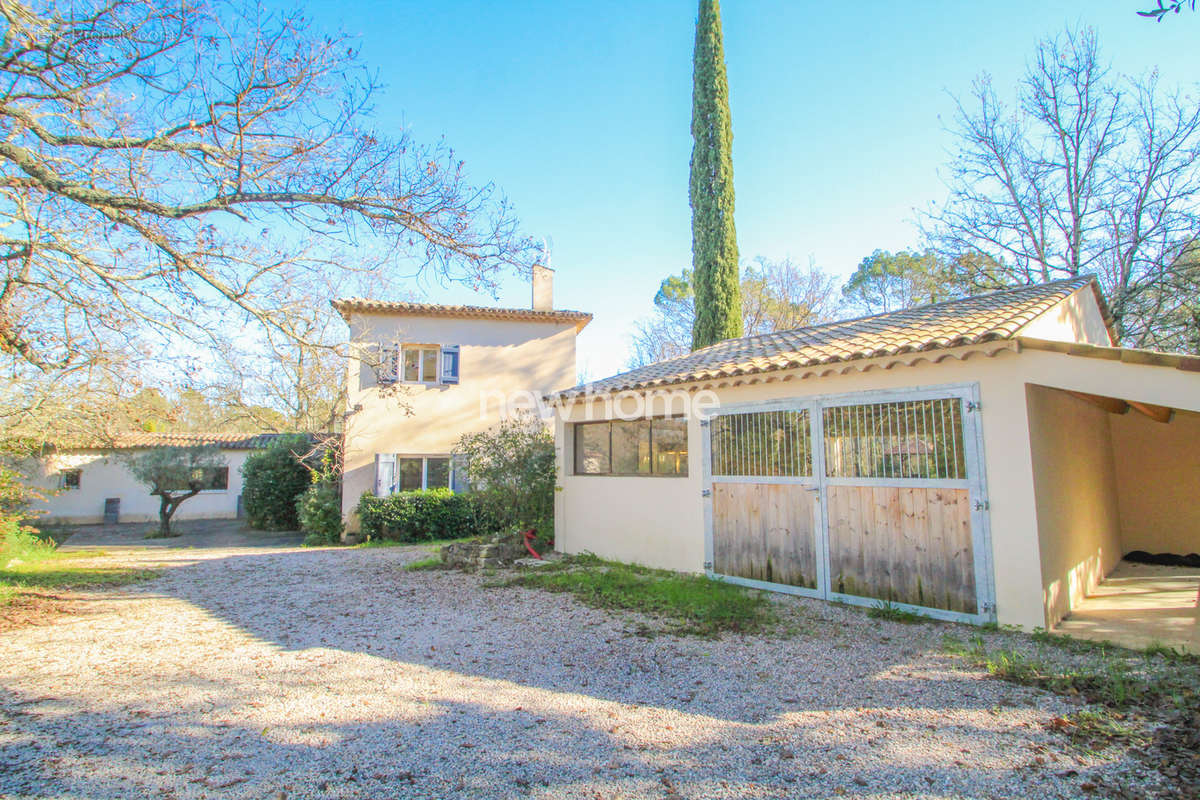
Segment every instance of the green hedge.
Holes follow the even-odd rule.
[[[481,507],[475,493],[455,493],[445,488],[402,492],[384,497],[377,497],[368,493],[362,496],[358,508],[362,533],[373,539],[386,539],[403,542],[417,542],[489,534],[494,532],[496,524]]]
[[[263,530],[297,530],[299,526],[297,511],[297,500],[311,485],[310,471],[302,461],[303,456],[311,451],[312,445],[308,437],[303,435],[278,436],[266,449],[254,453],[248,457],[242,468],[244,509],[251,528]]]
[[[297,499],[296,504],[301,530],[306,533],[305,544],[312,545],[335,544],[339,543],[343,527],[341,509],[341,494],[339,485],[331,481],[321,481],[311,485],[308,490]]]

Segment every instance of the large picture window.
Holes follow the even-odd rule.
[[[449,456],[419,457],[398,456],[397,461],[398,482],[395,491],[406,491],[439,488],[452,488],[451,460]]]
[[[193,472],[187,484],[179,485],[169,485],[163,488],[169,491],[186,491],[190,489],[193,481],[199,483],[202,491],[224,491],[228,489],[229,467],[214,467],[198,469]]]
[[[580,475],[640,476],[645,475],[686,476],[688,472],[687,423],[683,418],[654,418],[641,420],[580,423],[574,424],[574,473]]]

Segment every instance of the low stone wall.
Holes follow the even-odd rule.
[[[517,560],[528,556],[522,537],[518,535],[499,535],[486,539],[474,541],[452,543],[442,548],[441,559],[446,567],[472,572],[484,569],[508,566]]]

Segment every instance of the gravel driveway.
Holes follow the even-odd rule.
[[[1090,797],[1089,775],[1137,769],[1118,754],[1083,756],[1044,727],[1049,719],[1074,708],[1058,698],[961,671],[938,650],[946,625],[900,625],[871,619],[861,612],[811,601],[781,599],[792,633],[708,640],[637,635],[637,618],[590,609],[563,595],[480,585],[487,579],[455,573],[403,571],[402,563],[429,554],[417,549],[232,549],[127,551],[112,557],[168,567],[161,578],[121,590],[86,596],[82,614],[6,633],[0,653],[0,795],[10,797],[132,798],[453,797],[687,798],[862,797]]]

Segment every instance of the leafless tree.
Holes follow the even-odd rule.
[[[742,270],[741,289],[744,331],[747,336],[787,330],[833,320],[839,313],[839,293],[836,280],[811,263],[804,267],[788,259],[774,261],[758,256],[753,263]],[[667,276],[654,299],[655,314],[635,324],[629,368],[633,368],[691,353],[692,327],[695,313],[690,271],[685,269],[680,275]]]
[[[950,164],[948,201],[925,216],[925,231],[947,257],[973,252],[985,257],[970,259],[972,269],[955,277],[977,290],[1093,273],[1101,280],[1124,345],[1193,348],[1200,279],[1194,260],[1180,257],[1200,230],[1200,107],[1193,96],[1161,90],[1156,73],[1136,79],[1116,74],[1102,62],[1093,31],[1073,31],[1039,44],[1018,91],[1016,108],[1006,107],[985,74],[976,80],[972,96],[957,106],[957,153]]]
[[[93,388],[98,372],[117,373],[150,358],[228,345],[234,338],[227,326],[258,329],[273,348],[315,344],[311,316],[293,312],[328,300],[313,293],[330,285],[347,291],[364,276],[385,291],[395,290],[397,277],[418,275],[490,290],[507,270],[526,271],[539,253],[493,186],[471,184],[454,152],[443,145],[421,146],[402,131],[389,135],[371,129],[370,116],[379,85],[346,37],[318,34],[298,12],[272,14],[252,0],[0,0],[5,27],[0,37],[0,348],[12,382]]]

